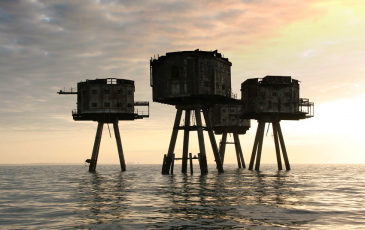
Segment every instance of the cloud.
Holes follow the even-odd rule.
[[[256,44],[260,40],[280,36],[279,29],[307,17],[319,17],[325,11],[325,7],[312,8],[312,1],[293,1],[286,3],[275,1],[241,1],[237,0],[207,1],[168,1],[100,0],[96,1],[76,0],[26,0],[22,1],[0,1],[0,74],[1,78],[0,95],[2,120],[1,125],[8,128],[12,124],[23,125],[27,123],[36,123],[41,126],[47,126],[56,121],[52,118],[60,113],[70,117],[69,111],[75,107],[76,98],[62,97],[56,94],[55,88],[75,87],[77,82],[89,79],[114,77],[136,80],[136,100],[151,100],[151,90],[149,84],[149,58],[155,54],[161,55],[172,51],[201,49],[206,50],[218,49],[229,54],[242,52],[242,47]],[[302,55],[309,56],[316,53],[307,48]],[[258,48],[254,53],[250,53],[251,57],[261,52]],[[240,67],[236,62],[234,66]]]

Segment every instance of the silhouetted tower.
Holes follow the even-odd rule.
[[[57,94],[77,94],[77,109],[72,111],[72,116],[75,121],[97,121],[98,125],[91,159],[87,159],[86,162],[90,163],[89,167],[89,171],[95,171],[98,157],[104,123],[113,123],[115,135],[119,156],[121,168],[122,171],[126,171],[126,166],[121,141],[118,124],[118,120],[127,120],[142,119],[145,117],[149,117],[149,102],[134,102],[134,94],[135,90],[134,81],[124,79],[108,78],[106,79],[87,80],[84,82],[79,82],[77,86],[77,92],[73,91],[64,91],[60,90]],[[138,106],[147,106],[147,111],[140,111],[134,108]]]
[[[151,78],[151,87],[153,87],[153,101],[176,106],[177,111],[174,126],[168,151],[163,164],[162,171],[163,174],[169,174],[177,136],[179,130],[184,130],[183,157],[182,172],[186,172],[188,155],[189,135],[190,130],[198,132],[200,154],[199,154],[201,173],[208,173],[206,154],[203,134],[203,130],[208,131],[209,136],[213,150],[216,163],[219,172],[223,172],[222,162],[220,157],[214,135],[212,130],[208,113],[208,109],[213,105],[219,103],[225,103],[231,95],[231,62],[216,51],[209,52],[197,50],[193,51],[172,52],[157,58],[151,58],[150,64]],[[195,112],[196,121],[197,125],[190,126],[190,116],[191,110]],[[179,126],[183,110],[185,111],[185,126]],[[203,113],[205,120],[206,126],[203,127],[201,112]]]
[[[277,159],[278,169],[282,170],[280,151],[280,145],[282,152],[284,161],[287,170],[290,170],[290,166],[281,129],[280,124],[280,120],[298,120],[313,117],[314,113],[314,104],[307,99],[299,98],[299,81],[291,78],[290,76],[266,76],[265,78],[259,79],[260,78],[248,79],[241,84],[241,91],[242,95],[241,99],[243,105],[241,118],[250,119],[256,119],[258,122],[258,126],[249,167],[251,171],[257,154],[255,170],[259,170],[264,133],[265,125],[267,123],[272,123],[275,144]]]
[[[238,104],[241,101],[232,99],[229,104],[219,104],[215,105],[211,108],[209,113],[212,123],[212,128],[217,136],[222,134],[222,138],[219,145],[219,152],[221,159],[223,165],[224,161],[226,147],[226,144],[234,144],[235,146],[238,168],[246,168],[241,146],[240,144],[239,135],[241,134],[245,134],[250,127],[250,120],[237,118],[237,115],[242,115],[242,105]],[[227,142],[227,134],[229,134],[232,133],[234,142]]]

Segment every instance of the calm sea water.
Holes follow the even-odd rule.
[[[246,169],[237,169],[235,165],[225,165],[225,173],[218,174],[213,164],[209,166],[209,174],[201,175],[196,167],[193,175],[180,173],[181,166],[175,165],[175,175],[161,175],[161,165],[128,165],[127,172],[119,172],[119,165],[98,165],[96,173],[88,173],[88,167],[81,165],[33,165],[25,166],[0,166],[0,229],[187,229],[202,229],[206,228],[221,229],[365,229],[365,165],[292,165],[292,170],[279,172],[274,165],[263,165],[260,172],[250,171]]]

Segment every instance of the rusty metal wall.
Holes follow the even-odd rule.
[[[230,105],[218,104],[213,106],[210,110],[210,117],[212,124],[213,129],[216,127],[224,128],[233,127],[239,128],[240,127],[249,129],[250,127],[250,120],[246,119],[240,119],[236,117],[242,113],[242,105]]]
[[[262,79],[249,79],[242,83],[241,88],[241,99],[244,105],[243,112],[246,113],[252,112],[259,113],[299,113],[299,85],[298,81],[290,77],[274,76],[268,76]]]
[[[82,82],[78,83],[78,99],[77,106],[79,114],[86,113],[134,113],[134,90],[135,92],[134,82],[126,79],[126,83],[123,83],[123,79],[117,79],[118,83],[109,84],[105,79],[98,79],[96,80],[87,80],[86,82]]]
[[[174,104],[172,98],[177,98],[192,97],[202,95],[208,96],[213,95],[225,96],[230,95],[231,83],[231,62],[229,62],[227,58],[222,58],[221,54],[215,52],[193,51],[183,51],[181,52],[167,53],[166,56],[162,56],[157,59],[151,60],[151,72],[153,92],[153,100],[159,102],[170,104]]]

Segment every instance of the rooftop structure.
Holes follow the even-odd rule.
[[[241,117],[249,119],[265,120],[269,121],[273,120],[298,120],[312,117],[314,112],[313,107],[313,103],[308,100],[299,97],[299,81],[291,78],[290,76],[267,76],[261,79],[259,78],[248,79],[241,84],[241,97],[243,108]]]
[[[265,123],[272,123],[277,158],[278,168],[280,170],[282,169],[280,152],[280,146],[282,152],[285,164],[287,170],[290,170],[290,166],[282,133],[280,125],[280,120],[297,120],[309,118],[314,116],[314,104],[307,99],[300,98],[299,93],[299,81],[291,78],[290,76],[267,76],[261,79],[257,78],[245,80],[241,85],[242,114],[237,117],[248,119],[256,119],[258,122],[258,126],[250,163],[249,168],[251,171],[253,169],[253,165],[257,154],[255,170],[259,170],[263,140],[265,125]]]
[[[135,90],[134,81],[125,79],[107,78],[107,79],[86,80],[86,81],[77,83],[77,91],[60,91],[59,94],[77,94],[77,109],[73,110],[72,113],[73,119],[77,121],[102,121],[106,123],[112,123],[115,119],[122,120],[127,120],[142,119],[149,116],[149,111],[135,109],[135,107],[144,106],[149,107],[149,102],[134,102],[134,94]]]
[[[164,159],[162,173],[167,174],[173,170],[172,165],[174,151],[178,130],[184,129],[184,144],[182,162],[182,172],[186,172],[188,153],[189,131],[198,131],[199,147],[200,149],[199,158],[201,173],[208,173],[204,141],[203,130],[208,131],[218,171],[223,173],[223,168],[218,149],[210,123],[208,109],[215,104],[227,102],[231,97],[231,62],[217,51],[201,51],[198,49],[194,51],[186,51],[166,53],[166,55],[155,58],[151,58],[150,65],[150,81],[152,89],[153,101],[176,106],[177,111],[172,135],[168,152]],[[197,123],[194,127],[190,125],[190,120],[191,110],[195,113]],[[181,127],[179,125],[183,110],[185,111],[185,126]],[[203,113],[206,125],[207,126],[203,126],[201,113]]]
[[[201,103],[204,105],[209,105],[217,103],[217,101],[225,102],[231,93],[231,62],[217,51],[202,51],[197,50],[191,51],[171,52],[157,58],[151,58],[150,65],[150,80],[153,91],[153,101],[166,104],[175,105],[190,105],[194,103]]]
[[[77,91],[72,89],[69,91],[61,90],[57,93],[66,95],[73,94],[77,94],[77,109],[72,111],[72,116],[75,121],[98,121],[98,126],[94,146],[91,159],[87,159],[86,162],[90,163],[89,171],[95,171],[99,152],[99,149],[104,123],[113,123],[122,172],[126,170],[126,168],[119,130],[118,121],[121,120],[128,120],[141,119],[149,117],[149,101],[138,102],[134,101],[134,94],[135,90],[134,81],[130,80],[113,78],[89,80],[83,82],[79,82],[77,86]],[[147,108],[143,110],[136,109],[141,106]]]

